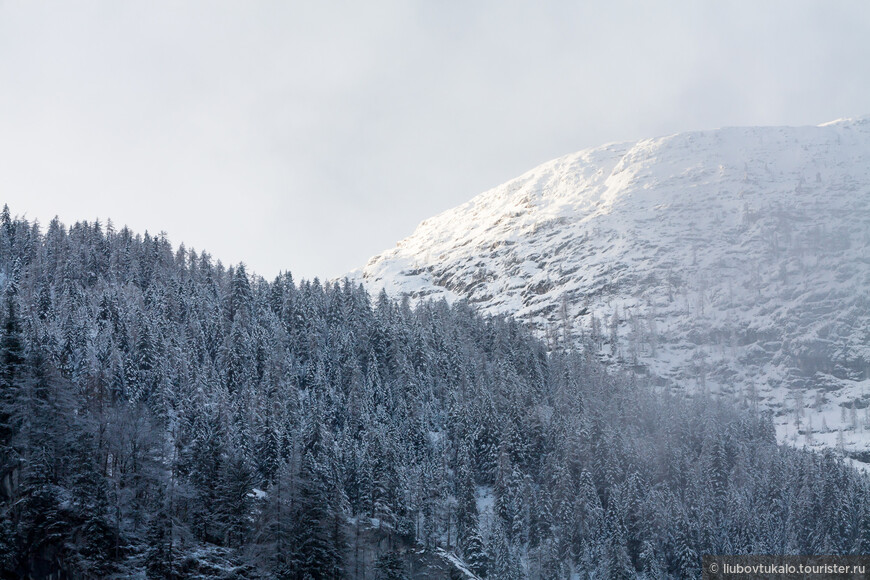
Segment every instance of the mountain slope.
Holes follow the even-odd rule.
[[[486,313],[512,313],[549,337],[552,346],[568,337],[591,344],[604,358],[648,372],[674,387],[720,391],[746,404],[774,410],[779,437],[796,444],[841,446],[854,455],[870,450],[870,314],[866,289],[870,276],[870,117],[838,121],[817,127],[727,128],[603,146],[556,159],[425,222],[409,237],[349,275],[372,290],[423,298],[468,299]]]
[[[352,578],[569,580],[581,572],[597,578],[692,578],[700,576],[699,557],[728,547],[736,553],[867,554],[870,550],[870,481],[832,454],[813,454],[776,445],[771,424],[708,397],[688,398],[642,389],[624,373],[606,373],[597,362],[577,352],[552,352],[512,320],[479,317],[465,304],[423,304],[413,309],[350,286],[297,281],[287,272],[271,282],[166,240],[84,221],[67,228],[54,219],[45,230],[2,209],[0,221],[0,578],[194,578],[199,579]]]

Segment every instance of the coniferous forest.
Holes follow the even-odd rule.
[[[811,453],[777,445],[770,420],[727,401],[659,392],[639,378],[604,369],[583,345],[549,349],[513,320],[477,316],[470,304],[423,303],[413,308],[344,283],[294,280],[288,272],[268,281],[196,251],[173,247],[164,236],[139,235],[96,222],[66,227],[55,220],[46,229],[4,211],[0,220],[0,565],[3,578],[213,578],[362,579],[459,578],[518,579],[699,577],[701,554],[870,554],[870,484],[833,452]]]

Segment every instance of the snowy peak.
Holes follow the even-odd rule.
[[[802,445],[840,445],[855,452],[867,448],[870,400],[870,323],[865,290],[870,271],[870,116],[807,127],[724,128],[602,146],[555,159],[426,221],[396,247],[372,258],[364,268],[350,274],[373,290],[419,298],[467,299],[486,312],[517,315],[555,343],[565,337],[590,342],[608,359],[637,368],[681,389],[716,389],[746,404],[774,409],[781,437]]]

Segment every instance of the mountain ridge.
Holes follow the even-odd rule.
[[[730,127],[606,145],[556,158],[421,223],[413,234],[348,275],[371,290],[418,299],[467,299],[485,313],[512,314],[555,342],[565,338],[591,344],[602,358],[649,373],[664,384],[685,390],[709,389],[732,396],[742,404],[773,410],[780,438],[801,446],[839,446],[855,456],[870,449],[870,346],[870,320],[862,287],[870,276],[870,116],[805,127]]]

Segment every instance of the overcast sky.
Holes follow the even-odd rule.
[[[173,243],[206,250],[225,263],[242,262],[269,279],[282,269],[304,278],[340,276],[411,233],[419,222],[556,156],[609,142],[732,125],[805,125],[870,113],[870,3],[863,1],[620,1],[527,3],[450,1],[288,2],[155,1],[51,2],[0,0],[0,198],[14,213],[45,224],[56,214],[65,222],[110,218],[139,232],[166,232]]]

